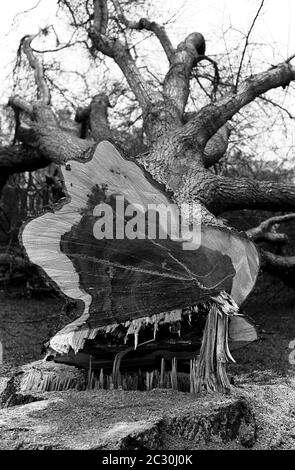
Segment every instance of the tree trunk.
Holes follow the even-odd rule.
[[[61,165],[67,199],[23,228],[22,239],[30,261],[40,266],[65,295],[76,300],[80,317],[51,339],[51,348],[68,355],[70,348],[77,352],[85,345],[95,357],[95,351],[116,347],[124,353],[130,346],[130,335],[134,336],[134,346],[150,341],[149,332],[156,339],[141,350],[149,368],[157,356],[150,350],[159,348],[171,357],[172,350],[176,355],[183,346],[192,352],[194,358],[203,331],[200,364],[190,363],[191,375],[198,374],[198,386],[205,381],[210,389],[229,384],[223,371],[225,362],[231,359],[228,344],[228,315],[236,336],[245,341],[257,338],[254,327],[238,316],[236,303],[241,304],[254,286],[259,266],[259,257],[255,246],[249,238],[224,225],[216,216],[223,211],[242,208],[295,210],[295,186],[266,181],[260,182],[244,179],[230,179],[214,174],[210,168],[226,153],[230,131],[229,120],[246,105],[271,89],[287,85],[295,79],[295,69],[288,60],[265,71],[249,77],[233,91],[208,104],[195,113],[185,113],[190,90],[190,81],[200,60],[208,60],[213,65],[218,82],[217,64],[205,54],[205,38],[198,32],[191,33],[175,49],[162,26],[144,18],[134,22],[127,19],[118,0],[113,2],[117,18],[118,37],[108,34],[109,15],[106,0],[94,0],[91,11],[88,2],[85,12],[91,50],[112,59],[121,70],[142,111],[143,125],[148,151],[136,158],[136,163],[124,159],[108,141],[114,138],[108,118],[109,99],[102,93],[96,95],[88,107],[77,110],[76,121],[64,126],[51,109],[51,94],[44,75],[43,65],[31,47],[34,36],[24,36],[20,46],[33,72],[37,90],[37,99],[32,104],[15,95],[9,103],[21,118],[16,127],[16,137],[20,145],[0,149],[1,184],[10,173],[45,167],[49,162]],[[157,237],[151,241],[144,227],[138,239],[97,237],[100,227],[98,207],[106,202],[112,209],[117,195],[125,196],[126,204],[141,204],[141,212],[146,218],[148,203],[187,205],[183,220],[194,222],[193,249],[183,249],[183,240]],[[161,86],[156,89],[144,78],[128,43],[121,39],[123,26],[133,30],[145,29],[154,33],[167,56],[169,67]],[[168,324],[188,335],[186,346],[164,329]],[[76,13],[67,2],[62,2],[77,26]],[[198,315],[205,304],[207,309],[204,323]],[[125,230],[131,217],[123,215]],[[165,331],[157,342],[157,328]],[[119,219],[112,215],[108,218],[116,225]],[[103,343],[101,334],[106,335],[109,342]],[[216,380],[207,379],[213,370]],[[149,174],[143,172],[137,163],[143,165]],[[171,365],[173,372],[175,385],[175,361]],[[188,329],[187,318],[194,325]],[[153,227],[158,230],[160,224],[154,223]],[[98,367],[104,363],[98,358]],[[118,356],[113,367],[119,364]]]

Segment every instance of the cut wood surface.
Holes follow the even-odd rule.
[[[183,250],[185,239],[176,240],[171,237],[151,239],[145,229],[138,238],[132,239],[126,235],[126,228],[131,216],[124,215],[125,232],[122,237],[98,239],[95,228],[101,214],[99,210],[104,203],[115,210],[116,196],[122,196],[125,207],[130,204],[143,212],[146,218],[149,204],[162,204],[167,208],[171,202],[161,190],[146,178],[144,172],[137,164],[122,157],[112,144],[105,141],[98,144],[92,158],[85,162],[71,160],[61,169],[68,197],[61,205],[26,224],[22,232],[22,240],[29,259],[42,268],[64,294],[84,304],[82,315],[53,338],[50,345],[59,352],[67,352],[71,346],[75,351],[82,347],[86,339],[94,338],[99,330],[143,318],[150,318],[163,312],[173,312],[209,299],[221,291],[229,292],[237,303],[241,303],[251,290],[255,282],[259,264],[256,248],[245,236],[223,226],[200,224],[194,225],[193,248]],[[119,222],[117,212],[113,211],[111,216],[114,228]],[[156,230],[160,229],[156,218]]]

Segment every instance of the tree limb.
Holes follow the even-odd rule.
[[[289,271],[293,272],[295,269],[295,256],[287,256],[277,255],[271,252],[264,250],[260,250],[261,255],[262,267],[263,269],[274,273],[275,274],[283,274],[287,275]]]
[[[284,239],[286,242],[286,238],[285,234],[277,233],[269,230],[275,225],[290,221],[295,219],[295,213],[290,214],[275,216],[270,218],[264,221],[258,226],[248,230],[247,235],[256,241],[264,241],[277,242]]]
[[[259,237],[254,241],[259,242],[265,242],[270,243],[276,245],[282,245],[287,243],[288,241],[288,237],[286,234],[282,233],[265,232]]]
[[[200,151],[204,148],[209,139],[215,134],[217,130],[229,120],[243,107],[251,102],[257,97],[271,89],[279,87],[286,87],[291,81],[295,80],[295,68],[289,63],[284,62],[265,71],[249,77],[242,83],[239,89],[236,93],[231,93],[227,95],[219,100],[204,107],[181,129],[180,134],[181,139],[191,145],[193,141]]]
[[[105,35],[106,33],[108,22],[108,11],[107,4],[106,0],[96,0],[93,2],[94,8],[94,20],[93,22],[96,33],[100,35]]]
[[[175,164],[173,169],[170,169],[170,179],[168,183],[177,194],[182,194],[182,199],[186,198],[199,201],[205,205],[207,209],[216,215],[229,210],[246,209],[251,209],[275,211],[286,211],[295,209],[295,185],[266,181],[257,181],[245,178],[231,178],[213,174],[213,173],[200,167],[199,170],[186,166],[183,178],[176,178],[180,171],[180,167]],[[175,179],[174,187],[172,186],[173,178]]]
[[[38,92],[38,100],[31,104],[17,96],[10,98],[9,104],[13,109],[23,111],[30,119],[29,123],[27,120],[21,124],[17,123],[16,129],[17,139],[25,145],[25,147],[6,147],[1,151],[0,166],[5,173],[9,174],[21,171],[30,171],[47,166],[51,161],[59,164],[66,161],[75,156],[78,158],[84,155],[91,146],[90,144],[67,132],[61,130],[57,119],[50,105],[50,93],[44,78],[43,70],[42,66],[34,55],[31,48],[31,42],[37,35],[32,35],[23,37],[21,44],[31,66],[34,70],[35,80]]]
[[[195,65],[195,61],[199,55],[204,55],[205,51],[205,41],[203,36],[199,33],[190,33],[184,41],[179,44],[171,60],[171,65],[167,74],[164,80],[163,89],[164,95],[172,99],[182,116],[189,94],[189,85],[192,67]]]
[[[203,156],[203,160],[205,168],[208,168],[217,163],[225,154],[227,150],[229,141],[229,137],[231,132],[231,127],[227,124],[223,125],[208,141],[204,150]]]
[[[112,0],[117,13],[119,20],[126,26],[131,29],[140,31],[144,29],[153,32],[158,39],[168,59],[169,63],[171,63],[173,56],[174,52],[175,52],[171,42],[165,30],[165,28],[154,21],[151,21],[145,18],[142,18],[138,21],[132,21],[128,20],[124,14],[123,10],[118,0]]]
[[[56,127],[50,127],[33,123],[31,126],[22,125],[19,130],[19,140],[25,144],[28,148],[37,151],[42,158],[48,159],[52,162],[59,164],[61,164],[71,159],[80,159],[87,158],[88,153],[91,149],[93,144],[91,142],[81,139],[61,130]]]
[[[143,110],[149,105],[153,98],[154,94],[151,89],[142,76],[134,60],[131,55],[127,45],[123,43],[117,38],[113,38],[111,39],[101,32],[101,17],[100,0],[93,0],[94,8],[94,15],[93,26],[88,33],[90,39],[95,49],[114,59],[114,60],[121,69],[132,91],[135,95],[139,103]]]
[[[8,106],[10,106],[15,110],[17,109],[24,112],[30,117],[34,116],[33,115],[33,106],[25,100],[22,98],[18,96],[12,96],[14,97],[10,97],[8,102]]]
[[[240,77],[243,63],[245,54],[248,46],[249,44],[249,40],[250,36],[255,24],[257,19],[264,4],[264,0],[262,0],[254,18],[251,25],[249,30],[246,36],[245,44],[243,49],[239,66],[237,74],[236,79],[235,89],[237,90]]]
[[[24,52],[28,60],[29,64],[34,71],[34,75],[35,81],[37,87],[38,95],[38,99],[42,101],[46,105],[50,104],[51,99],[50,92],[45,80],[44,75],[43,67],[39,60],[34,56],[31,46],[32,41],[39,35],[34,35],[26,36],[21,40],[21,44]]]
[[[287,114],[290,119],[295,119],[295,116],[286,108],[280,104],[272,100],[271,99],[264,96],[261,96],[258,98],[265,102],[272,105],[272,106],[276,107]]]
[[[25,149],[17,147],[17,150],[10,150],[16,147],[5,147],[1,155],[2,165],[2,169],[6,164],[8,173],[23,171],[30,171],[47,166],[51,161],[59,164],[69,159],[69,151],[76,155],[80,152],[84,153],[89,147],[89,143],[87,144],[82,140],[60,129],[57,119],[50,106],[41,101],[38,101],[28,107],[30,113],[31,121],[18,124],[16,129],[17,139],[21,142],[25,144]],[[15,107],[20,103],[22,111],[26,109],[23,104],[23,100],[11,98],[8,102]],[[34,153],[29,154],[29,150]]]
[[[40,156],[38,153],[30,151],[23,146],[18,145],[14,146],[0,147],[0,168],[1,174],[6,173],[7,175],[15,173],[19,173],[27,171],[33,171],[37,169],[45,167],[50,164],[51,159],[44,157]]]
[[[199,76],[197,73],[196,76],[198,83],[205,92],[211,99],[213,101],[217,100],[216,99],[216,94],[218,86],[220,82],[220,76],[218,67],[217,62],[212,59],[211,57],[204,55],[199,55],[196,59],[194,63],[194,67],[195,66],[200,62],[204,60],[208,61],[209,62],[213,65],[214,69],[214,76],[212,80],[211,80],[213,87],[211,94],[208,94],[208,93],[202,86],[199,80],[198,81]]]
[[[105,139],[111,139],[112,137],[111,131],[108,119],[108,108],[111,107],[108,97],[105,93],[100,93],[93,98],[90,105],[86,108],[78,108],[75,119],[82,124],[82,128],[84,125],[84,131],[85,135],[81,137],[86,137],[87,134],[87,128],[89,127],[93,138],[98,142]]]
[[[203,159],[204,167],[208,168],[217,163],[225,154],[227,150],[229,142],[229,137],[232,131],[232,126],[227,123],[219,129],[209,140],[207,143],[203,153]],[[191,113],[185,113],[184,118],[185,123],[190,121],[196,114],[195,112]]]

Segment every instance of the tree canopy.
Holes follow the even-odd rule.
[[[24,36],[18,45],[14,68],[13,84],[8,105],[8,132],[13,131],[10,140],[4,139],[0,148],[1,186],[5,185],[9,176],[51,167],[50,174],[42,177],[46,185],[54,173],[53,180],[58,179],[58,167],[69,159],[87,157],[97,143],[104,139],[111,140],[145,167],[154,179],[171,191],[176,202],[197,201],[203,205],[204,218],[221,224],[219,216],[228,211],[246,209],[286,213],[294,210],[295,196],[292,172],[292,147],[281,153],[284,136],[289,136],[293,118],[292,109],[283,105],[282,96],[292,97],[295,74],[292,54],[271,65],[256,52],[268,48],[275,51],[275,45],[252,42],[253,31],[268,5],[258,1],[247,31],[243,34],[232,25],[226,30],[221,28],[214,42],[211,36],[207,47],[206,28],[197,32],[190,31],[177,45],[171,33],[175,18],[167,15],[163,23],[154,21],[162,8],[151,2],[117,1],[72,1],[58,0],[56,24],[47,24],[36,33]],[[257,168],[260,162],[279,153],[279,164],[271,163],[275,170],[262,179],[271,166],[268,162],[263,166],[257,180]],[[264,239],[276,238],[267,230],[275,225],[271,222],[263,227]],[[79,65],[70,70],[69,63],[78,57]],[[249,230],[250,237],[257,238],[257,230]],[[269,263],[274,262],[273,257],[266,255],[264,259]],[[223,37],[223,47],[217,40]],[[264,145],[266,155],[261,151]]]

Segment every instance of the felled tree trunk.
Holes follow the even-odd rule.
[[[142,169],[136,164],[122,157],[109,142],[101,142],[87,162],[72,160],[62,169],[67,199],[49,212],[27,223],[22,230],[22,241],[30,261],[38,265],[64,294],[78,302],[80,316],[51,339],[50,347],[59,354],[67,354],[72,350],[76,353],[86,347],[95,360],[98,368],[109,368],[113,361],[133,344],[142,365],[150,369],[155,367],[157,359],[175,359],[181,352],[181,358],[189,363],[199,353],[201,341],[205,347],[211,342],[211,353],[205,354],[202,364],[206,371],[211,366],[210,376],[215,371],[217,378],[215,386],[203,376],[204,387],[212,389],[229,385],[222,377],[225,373],[218,362],[231,359],[228,349],[228,317],[238,315],[238,305],[249,293],[255,282],[258,269],[258,259],[255,247],[247,238],[226,227],[215,225],[202,218],[201,205],[192,205],[180,214],[181,232],[177,226],[179,214],[165,193],[154,182],[147,179]],[[248,324],[249,334],[241,339],[245,341],[256,339],[254,328]],[[128,367],[140,367],[133,353],[133,361],[128,357]],[[166,212],[164,219],[159,208],[168,210],[171,218],[168,225]],[[207,318],[214,318],[214,327],[204,327]],[[219,338],[217,350],[215,346],[215,334]]]
[[[181,356],[177,365],[189,369],[192,391],[228,386],[224,373],[226,362],[231,359],[227,343],[239,344],[257,338],[254,327],[238,315],[236,305],[240,305],[254,286],[259,265],[257,250],[249,238],[223,225],[216,217],[220,212],[232,209],[247,208],[286,211],[295,208],[295,185],[266,181],[254,181],[244,178],[227,178],[210,170],[223,157],[227,148],[230,129],[229,120],[245,106],[272,88],[285,87],[295,79],[295,69],[291,62],[292,58],[240,82],[238,76],[236,89],[226,93],[194,113],[186,113],[192,75],[198,75],[197,65],[202,60],[209,60],[216,72],[217,64],[205,54],[205,40],[201,33],[192,32],[175,49],[164,28],[155,22],[142,18],[137,21],[128,21],[118,1],[112,1],[117,21],[108,29],[108,2],[95,0],[84,11],[92,51],[109,57],[118,65],[141,109],[147,152],[136,157],[137,163],[143,165],[149,176],[135,163],[123,158],[109,142],[114,136],[108,120],[109,99],[102,93],[95,95],[87,108],[78,110],[75,123],[65,126],[54,114],[42,64],[30,45],[36,36],[24,36],[20,45],[34,74],[38,98],[31,104],[16,95],[9,102],[17,114],[16,139],[23,144],[0,149],[0,165],[4,176],[0,183],[4,184],[6,176],[14,172],[30,170],[46,166],[50,161],[61,166],[68,198],[48,213],[27,224],[22,233],[22,240],[30,260],[42,268],[52,281],[66,296],[76,300],[77,319],[52,338],[49,346],[67,360],[87,363],[99,370],[103,365],[115,378],[120,365],[130,369],[138,367],[139,356],[151,375],[159,350],[162,359],[171,362],[171,385],[176,386],[176,358]],[[142,213],[147,214],[147,204],[152,203],[197,205],[196,218],[201,214],[201,227],[195,232],[194,249],[184,250],[180,239],[151,239],[143,228],[141,237],[131,240],[128,236],[98,240],[99,223],[99,205],[106,203],[113,209],[117,195],[125,196],[126,204],[140,204]],[[156,89],[144,78],[131,52],[130,45],[121,40],[123,28],[151,31],[159,40],[169,64],[164,80]],[[283,257],[264,256],[268,263],[285,267]],[[70,13],[76,25],[76,12],[69,7],[69,2],[61,2]],[[287,264],[295,266],[294,259],[289,258]],[[131,215],[123,218],[125,227]],[[152,386],[150,374],[145,382]],[[206,312],[204,318],[200,313],[204,307]],[[118,219],[110,217],[115,226]],[[118,384],[118,376],[112,382]]]

